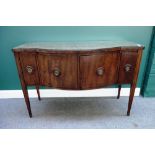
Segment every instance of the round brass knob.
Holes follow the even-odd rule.
[[[55,68],[53,71],[54,76],[58,77],[59,76],[61,75],[60,69],[59,68]]]
[[[104,68],[103,67],[99,67],[99,69],[98,67],[96,71],[97,75],[102,76],[104,73]]]
[[[28,65],[27,67],[26,65],[26,69],[29,74],[31,74],[33,71],[33,67]]]
[[[125,67],[125,72],[130,72],[132,68],[132,65],[130,64],[126,64]]]

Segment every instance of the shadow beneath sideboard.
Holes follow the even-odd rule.
[[[41,101],[37,101],[37,99],[31,99],[31,103],[32,107],[33,117],[59,117],[72,119],[76,120],[83,119],[95,119],[100,117],[105,118],[103,117],[116,116],[126,116],[127,105],[128,99],[124,97],[118,100],[116,97],[105,98],[101,97],[94,97],[92,98],[42,98],[42,100]],[[36,104],[37,102],[37,106]]]

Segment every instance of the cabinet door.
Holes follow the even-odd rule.
[[[22,67],[22,71],[24,76],[24,80],[27,85],[38,85],[39,83],[38,76],[38,72],[36,60],[36,53],[31,52],[33,53],[24,52],[22,53],[21,51],[20,55],[20,59]]]
[[[102,54],[80,56],[80,73],[81,85],[81,89],[102,88],[101,87],[114,84],[117,82],[118,74],[118,68],[119,56],[119,52],[115,51],[117,52],[106,52]]]
[[[39,68],[40,78],[42,85],[47,85],[55,88],[70,89],[77,89],[77,56],[73,54],[69,55],[61,54],[39,54],[38,59]]]
[[[127,84],[132,83],[133,78],[136,64],[138,55],[137,51],[122,51],[121,60],[119,74],[119,78],[118,82],[123,84]]]

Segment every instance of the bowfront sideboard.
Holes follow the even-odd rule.
[[[130,91],[127,114],[129,117],[131,108],[135,90],[139,71],[143,48],[143,46],[135,43],[124,41],[85,41],[81,42],[51,42],[31,43],[27,43],[14,48],[13,49],[23,92],[26,104],[30,118],[32,115],[31,108],[30,104],[27,87],[30,86],[35,86],[38,94],[38,99],[40,100],[39,86],[46,86],[60,89],[69,90],[83,90],[101,88],[112,85],[117,84],[118,86],[118,94],[117,98],[120,98],[121,84],[130,84]]]

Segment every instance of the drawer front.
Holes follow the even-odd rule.
[[[118,74],[118,68],[119,56],[119,52],[106,52],[102,54],[90,55],[84,56],[80,56],[80,73],[81,89],[102,88],[101,87],[108,85],[111,85],[116,83],[117,82]]]
[[[39,84],[37,68],[36,57],[36,53],[20,53],[20,59],[22,67],[22,71],[24,76],[24,80],[27,85],[35,85]]]
[[[123,51],[121,56],[121,60],[119,74],[119,78],[118,82],[124,84],[128,84],[132,82],[133,78],[136,65],[138,55],[137,51]]]
[[[42,82],[42,85],[46,85],[51,86],[55,88],[70,89],[77,89],[77,56],[73,54],[72,55],[54,54],[50,54],[42,56],[40,54],[38,59],[39,61],[39,68],[40,78]]]

